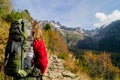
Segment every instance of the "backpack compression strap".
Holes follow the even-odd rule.
[[[25,37],[23,37],[23,39],[21,49],[21,69],[25,68],[24,67],[23,62],[24,61],[23,58],[23,50],[24,52],[23,48],[24,49],[23,45],[25,41]],[[24,21],[22,19],[21,23],[21,27],[23,28],[21,28],[24,34]]]

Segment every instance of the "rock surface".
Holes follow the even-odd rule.
[[[79,77],[75,74],[66,69],[65,68],[60,58],[59,60],[57,57],[58,56],[52,55],[49,56],[49,61],[47,69],[45,75],[43,76],[43,80],[80,80],[80,77]]]

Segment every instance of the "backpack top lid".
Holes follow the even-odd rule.
[[[28,36],[31,36],[32,25],[31,22],[26,19],[19,19],[17,22],[20,24],[25,24],[23,25],[24,26],[24,29],[23,30],[25,30],[25,32],[23,32],[23,35],[26,39]],[[26,31],[27,31],[27,32]]]
[[[24,22],[24,26],[28,27],[32,27],[32,26],[31,22],[26,19],[19,19],[18,22],[19,23],[21,24],[21,22]]]

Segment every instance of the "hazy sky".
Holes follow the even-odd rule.
[[[17,11],[17,9],[21,10],[28,9],[31,15],[34,19],[43,20],[49,20],[47,21],[54,20],[60,22],[61,24],[66,26],[69,27],[80,27],[86,29],[91,29],[102,26],[104,24],[106,25],[110,23],[115,20],[120,20],[120,0],[12,0],[13,2],[14,7]]]

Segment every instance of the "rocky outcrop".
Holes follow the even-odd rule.
[[[53,55],[50,55],[49,57],[49,61],[47,69],[45,75],[43,76],[43,80],[80,80],[80,77],[77,76],[77,74],[75,74],[66,69],[65,69],[64,65],[61,60],[62,59],[58,59],[57,56]]]

